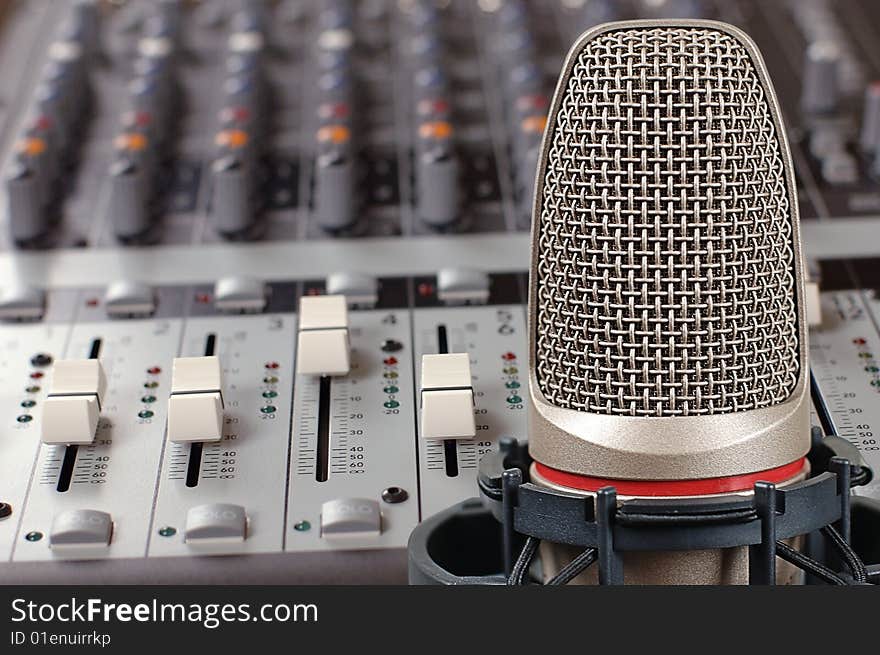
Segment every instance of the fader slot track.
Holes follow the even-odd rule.
[[[330,377],[325,376],[320,379],[319,387],[317,435],[317,448],[315,477],[318,482],[326,482],[329,478],[331,438],[331,389],[332,381]]]

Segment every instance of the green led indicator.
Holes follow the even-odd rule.
[[[300,532],[305,532],[309,530],[311,526],[310,522],[306,520],[302,520],[294,524],[293,529]]]
[[[163,537],[170,537],[175,535],[177,531],[175,527],[169,526],[164,526],[158,530],[158,534]]]
[[[520,396],[516,395],[512,395],[507,397],[507,402],[511,404],[518,404],[522,402],[522,398]]]
[[[278,410],[275,406],[271,405],[267,405],[260,408],[260,411],[265,414],[270,414],[274,413]]]
[[[26,408],[30,408],[35,406],[36,405],[36,401],[28,399],[27,400],[23,400],[20,404],[22,407]]]
[[[140,418],[145,419],[150,418],[154,416],[154,412],[150,410],[146,409],[139,411],[138,415]]]
[[[32,531],[25,534],[25,539],[30,542],[36,542],[41,540],[43,536],[42,532],[36,531]]]
[[[31,415],[27,414],[23,414],[18,416],[16,420],[20,423],[26,423],[30,422],[33,418]]]
[[[399,407],[400,405],[399,401],[393,400],[389,400],[384,403],[384,407],[389,409],[393,409]]]
[[[389,394],[395,394],[399,392],[399,388],[396,386],[391,385],[393,386],[387,386],[383,388],[384,393]]]
[[[143,402],[148,404],[156,402],[156,397],[151,395],[146,395],[141,398],[142,403]]]
[[[520,387],[521,386],[519,382],[514,380],[506,382],[505,384],[506,388],[511,389],[516,389]]]
[[[273,398],[277,396],[278,395],[276,391],[272,390],[267,390],[262,393],[263,398]]]

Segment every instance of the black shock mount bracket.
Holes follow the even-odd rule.
[[[780,487],[768,482],[755,482],[752,493],[689,498],[641,498],[620,500],[614,486],[606,486],[591,494],[570,493],[533,484],[528,479],[532,462],[526,443],[503,437],[498,450],[486,454],[479,464],[478,485],[483,508],[501,525],[503,576],[469,577],[467,582],[497,584],[507,578],[525,552],[518,554],[524,537],[595,550],[599,584],[624,584],[623,553],[635,551],[677,551],[749,547],[749,584],[775,584],[777,555],[806,570],[808,582],[816,578],[841,584],[876,581],[876,572],[867,570],[850,548],[851,487],[869,482],[872,474],[853,445],[838,437],[824,437],[820,428],[813,428],[809,478]],[[410,540],[410,573],[414,582],[456,583],[447,571],[433,575],[428,545],[429,533],[441,518],[424,522]],[[791,554],[783,541],[806,534],[804,552]],[[831,538],[837,553],[825,547],[823,536]],[[473,502],[464,511],[475,511]]]

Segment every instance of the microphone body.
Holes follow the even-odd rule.
[[[531,472],[534,483],[586,495],[606,486],[616,486],[620,499],[748,494],[757,480],[783,485],[803,479],[809,470],[805,458],[810,446],[807,347],[803,268],[794,170],[778,103],[759,50],[748,36],[733,26],[713,21],[673,20],[608,23],[586,31],[569,52],[554,96],[539,161],[535,191],[529,294],[529,451],[535,461]],[[746,549],[631,555],[627,582],[741,582],[748,578]],[[543,561],[549,569],[560,550],[545,549]]]

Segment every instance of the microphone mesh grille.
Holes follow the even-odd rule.
[[[767,96],[747,49],[735,37],[711,28],[643,27],[602,33],[586,43],[562,89],[558,113],[550,121],[535,244],[537,297],[535,366],[538,387],[550,405],[599,414],[653,417],[722,414],[765,407],[786,401],[798,384],[800,343],[796,305],[792,202],[786,182],[786,155],[776,130]]]

